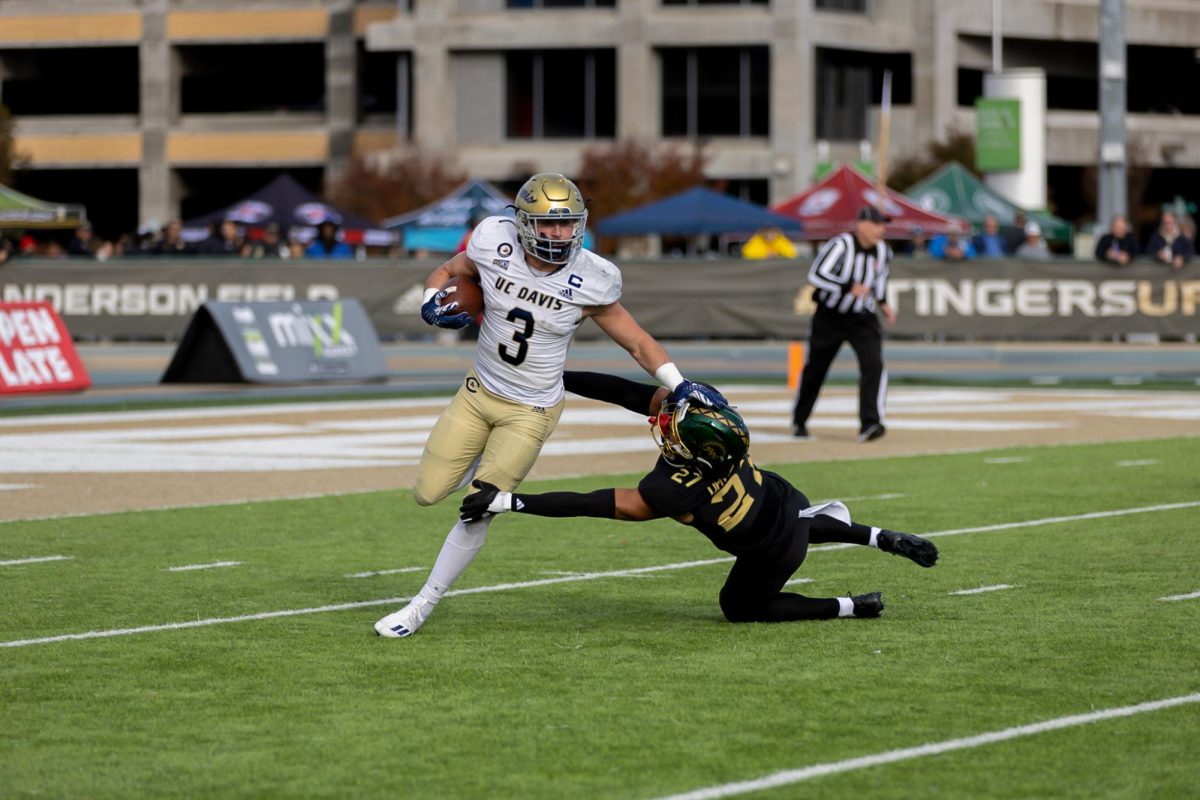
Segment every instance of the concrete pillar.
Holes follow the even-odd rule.
[[[329,151],[326,166],[326,183],[344,171],[353,153],[353,137],[358,118],[357,63],[356,41],[353,23],[353,0],[329,0],[329,28],[325,46],[325,89],[326,121],[329,138]]]
[[[621,0],[617,7],[620,17],[621,35],[617,50],[617,115],[616,136],[618,140],[633,138],[648,140],[661,138],[661,81],[660,66],[645,32],[645,20],[655,9],[655,0]]]
[[[816,167],[815,141],[815,47],[811,37],[811,3],[778,3],[771,43],[771,61],[770,124],[772,148],[772,167],[770,179],[770,202],[779,202],[799,192],[810,184]]]
[[[452,76],[450,53],[445,43],[449,3],[417,2],[413,12],[422,35],[413,48],[413,74],[420,79],[413,81],[413,120],[414,142],[432,151],[440,150],[452,151],[457,147],[456,124],[453,115],[456,104],[451,100],[458,95]]]
[[[140,131],[142,138],[142,160],[139,170],[138,216],[139,224],[154,222],[164,224],[179,213],[179,195],[177,183],[172,177],[166,154],[167,133],[178,112],[179,71],[166,36],[166,18],[169,0],[146,0],[143,4],[143,36],[139,46],[140,74]]]
[[[914,4],[913,91],[914,138],[910,149],[920,152],[928,142],[943,139],[948,133],[956,103],[957,41],[955,23],[956,5],[935,0],[919,0]],[[897,153],[893,145],[892,152]]]

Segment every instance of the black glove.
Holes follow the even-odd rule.
[[[670,397],[670,401],[677,405],[686,399],[690,404],[703,406],[716,409],[728,407],[728,403],[725,397],[716,389],[701,383],[685,380],[674,388]]]
[[[439,291],[423,304],[421,311],[421,317],[427,324],[443,328],[458,329],[465,327],[472,321],[471,315],[465,312],[452,314],[458,307],[457,301],[453,301],[445,305],[440,305],[448,296],[447,292]]]
[[[460,520],[467,522],[476,522],[504,512],[512,510],[512,494],[501,490],[496,486],[485,481],[479,480],[473,480],[472,486],[480,490],[467,495],[460,506]]]

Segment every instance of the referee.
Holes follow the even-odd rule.
[[[792,434],[798,438],[809,438],[807,423],[830,366],[842,344],[847,341],[855,352],[860,368],[859,396],[860,442],[875,440],[884,435],[883,410],[887,381],[882,358],[882,328],[876,312],[880,310],[891,325],[897,317],[886,301],[886,286],[892,251],[883,239],[888,218],[876,206],[868,205],[859,209],[853,233],[843,233],[828,241],[818,254],[810,269],[808,280],[815,288],[814,299],[818,306],[813,317],[808,351],[793,412]]]

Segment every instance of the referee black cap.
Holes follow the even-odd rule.
[[[892,221],[891,217],[886,215],[874,205],[864,205],[859,209],[856,219],[869,221],[875,223],[887,223]]]

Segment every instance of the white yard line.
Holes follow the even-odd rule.
[[[72,640],[100,638],[207,626],[212,625],[355,609],[381,605],[406,603],[411,597],[399,597],[298,609],[293,609],[232,617],[202,619],[186,622],[60,635],[40,638],[0,642],[0,647],[16,647]],[[593,573],[449,591],[447,597],[508,590],[614,577],[619,577],[732,562],[732,557],[728,557],[599,573]],[[1033,527],[1066,522],[1199,507],[1200,501],[1125,509],[986,526],[950,530],[921,534],[927,538]],[[831,544],[810,548],[809,553],[858,547],[848,544]]]
[[[0,566],[8,566],[28,564],[33,563],[50,562],[68,560],[72,560],[73,556],[53,555],[51,556],[31,557],[27,558],[11,560],[0,561]]]
[[[966,595],[971,595],[1016,588],[1014,585],[1002,584],[998,584],[969,589],[958,590],[949,592],[948,594],[957,596]]]
[[[1023,463],[1029,460],[1027,457],[997,457],[993,458],[985,458],[983,463],[990,464],[1000,464]]]
[[[787,581],[784,585],[785,587],[793,585],[800,584],[812,583],[816,579],[808,578],[798,578]]]
[[[235,561],[223,561],[210,563],[171,567],[165,569],[165,571],[175,572],[190,571],[239,566],[243,562]]]
[[[818,764],[799,769],[782,771],[756,779],[713,786],[659,798],[657,800],[712,800],[796,784],[816,778],[961,750],[966,750],[1033,735],[1200,702],[1200,693],[1179,696],[1082,714],[1060,717],[1044,721],[966,737],[894,750],[833,762]]]
[[[305,615],[362,608],[381,605],[400,605],[409,601],[412,597],[396,597],[382,599],[338,604],[309,608],[293,609],[232,617],[201,619],[185,622],[63,635],[34,639],[0,642],[0,647],[15,647],[61,641],[112,637],[168,630],[175,630],[210,626],[220,624]],[[578,575],[449,591],[445,596],[458,596],[511,590],[612,577],[623,577],[669,570],[675,570],[728,562],[733,558],[722,558],[637,568],[600,573],[586,573]]]
[[[1178,595],[1167,596],[1158,598],[1163,601],[1180,601],[1200,598],[1200,591]]]
[[[33,484],[31,484],[0,483],[0,491],[16,491],[33,488]]]
[[[1141,460],[1135,460],[1119,461],[1115,463],[1119,467],[1134,467],[1154,465],[1160,462],[1156,459],[1143,459]]]

